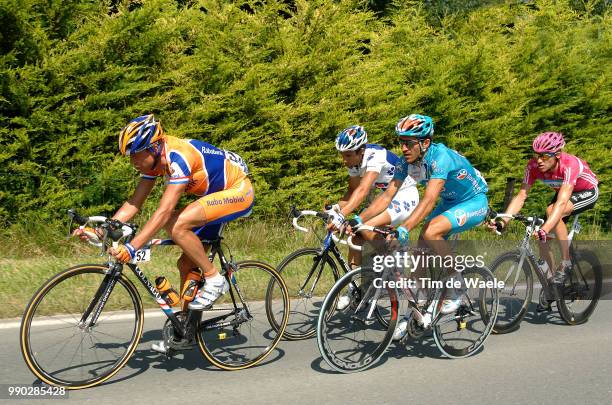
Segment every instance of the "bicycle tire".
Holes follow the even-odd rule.
[[[504,288],[498,289],[499,301],[499,308],[496,322],[492,333],[499,334],[503,334],[512,332],[518,329],[529,308],[533,294],[533,276],[529,262],[529,259],[525,256],[522,267],[522,278],[520,274],[516,275],[520,259],[521,253],[519,250],[505,253],[496,258],[491,265],[490,269],[494,276],[499,281],[505,281]],[[525,293],[524,296],[515,295],[517,290],[522,292],[524,288]],[[506,272],[504,264],[511,264],[511,269]]]
[[[98,385],[111,378],[126,364],[139,343],[143,327],[143,312],[142,301],[136,288],[126,276],[121,274],[116,283],[101,315],[92,329],[81,328],[78,324],[80,315],[71,314],[72,306],[65,304],[65,314],[60,318],[48,316],[55,304],[49,309],[45,310],[43,305],[39,315],[37,312],[48,297],[53,302],[53,292],[57,293],[56,287],[70,288],[72,300],[77,295],[90,296],[92,291],[84,291],[88,283],[95,287],[98,280],[98,288],[108,271],[108,266],[92,264],[84,264],[67,269],[50,278],[41,286],[28,303],[23,316],[20,331],[20,344],[22,355],[27,366],[37,378],[50,385],[62,386],[68,389],[81,389]],[[109,369],[100,374],[98,366],[102,364],[99,354],[95,353],[96,362],[72,367],[72,360],[76,355],[76,350],[68,367],[55,370],[48,369],[72,339],[80,333],[81,341],[78,347],[81,351],[81,360],[83,360],[84,338],[88,336],[87,347],[91,341],[90,351],[101,345],[101,354],[107,355],[121,345],[110,343],[92,337],[94,331],[105,336],[118,337],[114,331],[113,336],[99,330],[103,324],[105,328],[116,328],[108,318],[123,319],[127,316],[135,320],[131,336],[125,347],[125,351],[112,362]],[[68,340],[60,339],[62,346],[49,365],[44,364],[43,357],[53,346],[48,347],[43,350],[35,347],[39,344],[32,339],[46,331],[37,332],[38,325],[44,326],[55,323],[65,323],[69,325],[55,330],[77,328]],[[116,307],[123,305],[117,289],[119,285],[127,291],[133,312],[115,312]],[[63,374],[69,374],[77,368],[89,365],[95,366],[87,373],[96,375],[90,378],[70,379]],[[85,280],[85,275],[98,275],[91,281]],[[48,333],[43,340],[47,344],[50,339]],[[92,302],[93,294],[85,304]],[[70,315],[74,319],[68,320],[66,314]],[[71,283],[80,288],[72,288]],[[81,376],[85,375],[81,369]]]
[[[263,262],[249,260],[236,263],[236,270],[231,275],[226,275],[230,282],[230,292],[216,302],[214,310],[210,311],[203,311],[203,315],[214,315],[219,312],[229,312],[226,318],[237,325],[214,325],[209,329],[205,328],[206,322],[201,323],[196,338],[199,349],[203,356],[212,364],[219,368],[232,371],[248,368],[258,364],[271,354],[281,339],[286,326],[290,307],[287,289],[283,279],[273,267]],[[272,325],[274,319],[279,319],[274,314],[280,311],[281,322],[277,330]],[[269,297],[271,284],[277,283],[279,287],[274,289],[277,298]],[[232,315],[233,306],[232,293],[236,300],[238,312]],[[264,271],[258,275],[253,275],[252,269],[258,269]],[[246,299],[246,306],[239,299],[240,295]]]
[[[572,256],[572,261],[578,260],[578,267],[575,263],[572,271],[565,281],[563,286],[562,295],[557,301],[557,305],[560,316],[568,325],[578,325],[586,322],[594,311],[596,307],[601,294],[602,286],[602,268],[597,256],[591,251],[583,250]],[[576,310],[577,301],[582,301],[584,297],[591,300],[584,309]],[[579,265],[581,262],[589,265],[591,272]],[[591,285],[584,286],[585,281],[592,281]]]
[[[462,296],[462,304],[458,310],[453,313],[444,315],[440,313],[443,299],[451,292],[444,287],[436,292],[432,317],[435,321],[432,328],[435,342],[442,354],[450,358],[462,358],[471,356],[482,347],[492,331],[497,317],[498,299],[497,289],[493,286],[484,288],[472,287],[469,284]],[[462,275],[464,279],[481,280],[485,282],[494,281],[494,277],[490,270],[484,267],[471,267],[463,270]],[[474,312],[477,308],[478,313]]]
[[[365,280],[372,277],[372,271],[356,268],[339,279],[326,296],[317,321],[317,344],[322,357],[329,366],[340,373],[350,373],[364,370],[374,365],[385,352],[391,342],[398,319],[399,303],[395,289],[385,289],[392,306],[387,326],[382,325],[375,315],[371,318],[363,320],[363,316],[369,311],[367,302],[375,296],[375,287]],[[344,295],[346,290],[351,283],[359,289],[360,293],[355,295],[350,305],[346,309],[338,310],[335,303],[340,295]],[[341,341],[347,341],[346,346],[351,346],[353,340],[360,346],[355,349],[346,350],[339,346],[346,345]],[[372,342],[365,340],[372,335]]]
[[[322,301],[329,290],[339,277],[337,266],[333,259],[327,254],[322,270],[320,267],[322,258],[321,249],[315,248],[303,248],[295,251],[286,257],[277,268],[278,273],[282,276],[289,290],[290,306],[289,320],[283,336],[286,340],[297,340],[308,339],[316,334],[316,322]],[[305,289],[312,289],[313,293],[300,290],[311,270],[314,271]],[[321,278],[314,280],[320,269],[321,272]],[[278,330],[278,322],[274,319],[273,326]]]

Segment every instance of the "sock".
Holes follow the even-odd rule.
[[[207,278],[206,279],[206,283],[217,284],[222,284],[224,281],[224,277],[219,273],[215,274],[217,275]]]
[[[572,263],[571,260],[563,260],[561,264],[563,268],[567,268],[571,266]]]

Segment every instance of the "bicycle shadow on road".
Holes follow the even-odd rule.
[[[417,357],[422,358],[426,357],[438,359],[447,359],[440,352],[433,339],[432,335],[429,334],[419,339],[410,339],[405,344],[394,342],[393,341],[383,356],[372,366],[367,369],[373,369],[382,366],[390,359],[401,359],[409,357]],[[343,374],[330,368],[321,356],[311,361],[311,369],[318,372],[326,374]],[[480,348],[474,355],[480,354],[481,350]]]
[[[529,306],[528,310],[524,317],[523,322],[527,322],[531,324],[541,325],[545,324],[560,325],[566,325],[566,324],[555,309],[556,309],[556,304],[553,304],[553,308],[552,311],[547,311],[539,313],[536,310],[537,304],[532,301]]]
[[[191,350],[181,351],[171,358],[167,358],[163,355],[154,351],[150,347],[151,343],[162,339],[161,329],[144,332],[139,344],[139,348],[134,353],[124,368],[124,370],[132,370],[129,375],[118,378],[114,378],[102,385],[112,384],[130,379],[146,371],[150,368],[161,369],[170,372],[178,369],[182,369],[191,371],[195,370],[218,371],[226,371],[213,366],[200,352],[196,345]],[[274,351],[262,362],[250,368],[261,367],[277,361],[285,356],[285,351],[276,347]]]

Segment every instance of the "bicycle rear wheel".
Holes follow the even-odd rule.
[[[499,299],[499,308],[496,322],[492,333],[501,334],[512,332],[518,328],[528,309],[532,299],[533,291],[533,277],[528,259],[525,257],[523,261],[522,268],[519,268],[521,254],[519,250],[503,254],[495,259],[491,265],[491,271],[497,280],[504,282],[504,287],[498,289]]]
[[[323,258],[321,250],[316,248],[303,248],[292,253],[283,260],[277,269],[285,281],[289,290],[290,306],[289,320],[283,336],[289,340],[297,340],[311,338],[316,332],[316,321],[324,298],[329,290],[334,284],[338,278],[338,272],[336,264],[330,256]],[[273,325],[278,332],[280,326],[278,321],[274,319]],[[269,294],[270,298],[276,294]]]
[[[494,278],[492,273],[484,267],[470,267],[461,272],[466,285],[460,295],[461,305],[455,312],[448,314],[441,313],[443,299],[452,298],[453,292],[444,288],[437,292],[432,317],[434,319],[433,326],[434,341],[443,354],[451,358],[460,358],[467,357],[475,353],[484,343],[492,331],[496,320],[498,308],[498,291],[493,285]]]
[[[25,309],[20,332],[21,351],[27,366],[39,379],[48,384],[63,386],[69,389],[78,389],[90,387],[102,383],[117,373],[126,363],[136,348],[142,334],[143,320],[142,301],[133,283],[122,274],[118,278],[95,325],[90,327],[89,322],[98,308],[100,298],[105,292],[102,287],[112,278],[107,274],[108,267],[100,265],[81,265],[66,270],[49,279],[35,294]],[[91,313],[84,322],[80,321],[89,307]]]
[[[227,276],[230,282],[230,291],[217,301],[211,311],[204,311],[197,338],[198,346],[201,352],[213,365],[226,370],[238,370],[254,366],[266,358],[274,349],[282,337],[288,319],[289,309],[289,299],[286,285],[274,268],[262,262],[254,261],[244,261],[236,264],[236,269]],[[277,327],[272,326],[276,319]]]
[[[397,323],[399,303],[394,289],[381,289],[374,286],[373,281],[377,276],[370,270],[363,270],[359,268],[348,273],[339,279],[326,296],[318,318],[317,327],[317,341],[320,352],[324,360],[334,369],[343,373],[355,372],[369,368],[383,355],[390,343]],[[345,295],[351,297],[351,301],[348,307],[338,311],[336,304],[339,297]],[[379,297],[386,308],[376,314]],[[378,316],[386,316],[385,325],[378,320]],[[391,309],[387,311],[387,304]]]
[[[570,325],[577,325],[586,322],[595,309],[601,294],[602,286],[602,270],[600,262],[594,253],[590,251],[582,250],[572,255],[573,269],[566,278],[562,288],[562,298],[557,299],[557,304],[560,315],[565,322]]]

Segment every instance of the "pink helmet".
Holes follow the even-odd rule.
[[[545,132],[538,135],[534,140],[532,146],[534,151],[538,153],[542,153],[546,152],[551,153],[557,153],[565,146],[565,142],[562,134],[555,132]]]

